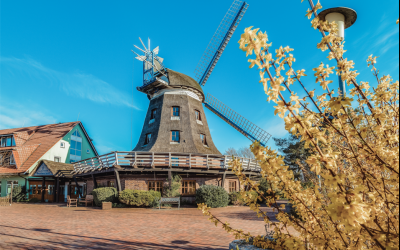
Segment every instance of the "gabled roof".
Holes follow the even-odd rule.
[[[48,151],[77,125],[79,124],[97,156],[98,154],[86,132],[81,122],[71,122],[69,123],[63,123],[29,127],[21,128],[0,130],[0,135],[13,134],[15,139],[16,145],[15,147],[4,148],[0,148],[0,150],[12,149],[17,153],[13,156],[20,158],[16,160],[17,166],[13,168],[7,167],[0,167],[0,175],[4,175],[24,173]]]
[[[30,176],[34,176],[35,173],[39,167],[43,164],[47,165],[46,166],[50,171],[53,175],[55,177],[72,177],[72,176],[71,172],[74,170],[74,166],[71,164],[62,163],[46,160],[40,160],[36,165],[32,171],[29,175]]]

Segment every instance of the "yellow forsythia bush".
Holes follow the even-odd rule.
[[[252,243],[257,247],[276,249],[399,249],[399,81],[394,82],[390,76],[380,76],[376,67],[377,57],[370,56],[367,61],[378,81],[377,88],[371,88],[368,82],[359,82],[357,78],[359,74],[354,70],[354,62],[345,58],[344,42],[337,35],[337,24],[320,21],[317,16],[317,11],[322,8],[321,4],[314,5],[313,1],[309,0],[311,10],[306,11],[309,18],[315,17],[312,21],[312,27],[321,32],[324,37],[317,47],[323,51],[330,50],[329,59],[337,62],[337,68],[322,64],[313,70],[317,81],[325,93],[319,96],[307,90],[302,80],[306,70],[294,70],[295,59],[289,47],[276,49],[275,55],[269,52],[268,35],[252,28],[247,28],[239,41],[241,49],[249,56],[255,56],[250,61],[252,67],[257,66],[260,73],[260,80],[270,101],[276,103],[275,113],[285,120],[286,131],[300,137],[313,152],[306,162],[320,179],[314,179],[314,188],[303,189],[299,181],[295,181],[293,174],[284,163],[283,158],[274,151],[254,143],[251,148],[262,169],[261,173],[271,186],[268,196],[259,191],[257,183],[248,179],[242,172],[240,160],[232,160],[231,165],[243,185],[248,185],[259,194],[259,198],[265,199],[267,205],[275,207],[279,212],[277,216],[279,223],[272,223],[268,215],[259,209],[259,205],[247,193],[242,191],[242,196],[254,211],[268,223],[274,226],[274,242],[260,236],[254,236],[239,229],[234,229],[211,214],[208,207],[199,203],[199,207],[217,226],[220,222],[227,232],[234,234],[236,238],[249,240],[252,236]],[[336,71],[349,86],[351,96],[334,96],[328,85],[333,82],[328,78]],[[272,190],[280,190],[292,203],[294,208],[299,216],[295,217],[286,213],[277,204],[277,197]],[[307,94],[305,98],[301,98],[289,89],[292,84],[300,84]],[[294,228],[300,234],[295,236],[288,233],[288,227]]]

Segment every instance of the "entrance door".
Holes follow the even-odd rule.
[[[48,201],[49,202],[53,202],[54,200],[54,196],[55,188],[54,181],[46,181],[45,184],[44,190],[42,190],[42,181],[31,181],[30,179],[29,184],[29,199],[33,199],[35,198],[39,200],[39,202],[42,198],[42,192],[44,192],[44,199]]]

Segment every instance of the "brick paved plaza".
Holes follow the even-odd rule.
[[[75,208],[68,208],[63,204],[55,205],[14,204],[10,207],[0,207],[0,249],[137,249],[227,249],[229,244],[234,238],[219,227],[214,226],[202,215],[201,211],[195,208],[186,208],[179,210],[133,209],[121,209],[103,210],[96,208],[79,207]],[[255,216],[247,207],[227,207],[211,210],[224,221],[228,221],[233,227],[260,234],[265,234],[263,221]]]

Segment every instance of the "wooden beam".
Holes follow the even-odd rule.
[[[45,201],[44,197],[45,187],[45,177],[42,177],[42,189],[41,198],[41,202],[44,203]]]
[[[115,174],[116,184],[117,188],[116,186],[118,192],[122,192],[121,184],[120,180],[120,176],[119,175],[118,170],[115,169],[114,174]]]
[[[96,179],[94,175],[95,174],[91,174],[93,183],[95,183],[93,185],[94,189],[97,189],[98,188]]]

